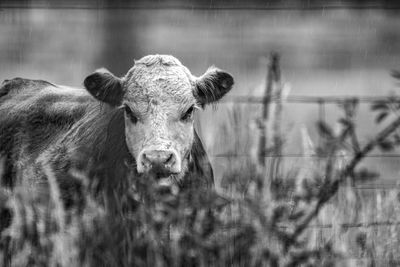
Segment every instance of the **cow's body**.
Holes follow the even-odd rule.
[[[84,89],[59,86],[43,81],[16,78],[3,83],[0,90],[0,151],[4,161],[4,170],[1,182],[3,186],[11,187],[22,183],[32,186],[47,186],[47,178],[43,170],[43,164],[49,164],[62,190],[64,189],[65,198],[69,201],[72,193],[76,193],[76,181],[68,174],[72,170],[92,171],[89,175],[101,179],[113,179],[106,181],[108,187],[112,181],[116,185],[122,181],[117,179],[126,179],[130,171],[136,172],[129,166],[133,160],[125,146],[123,116],[122,110],[116,110],[96,100]],[[194,161],[188,174],[204,180],[198,182],[208,187],[213,185],[212,169],[200,139],[196,138],[192,151]]]
[[[165,77],[158,77],[158,73],[174,74],[180,67],[180,62],[171,57],[157,56],[149,58],[157,64],[153,69],[157,72],[152,81],[152,73],[146,76],[156,90],[161,90],[150,100],[151,104],[146,108],[146,103],[137,99],[148,99],[151,92],[143,88],[143,92],[150,92],[143,96],[141,83],[140,89],[124,89],[119,95],[125,94],[124,102],[118,99],[118,93],[110,96],[109,90],[116,90],[114,85],[110,86],[110,74],[95,73],[96,77],[85,81],[86,90],[55,85],[44,81],[23,79],[17,78],[3,82],[0,88],[0,153],[5,164],[1,180],[1,186],[13,187],[18,184],[23,184],[37,188],[43,188],[48,191],[49,179],[54,179],[67,205],[79,200],[80,184],[72,174],[76,170],[84,172],[90,179],[95,179],[100,189],[112,193],[121,186],[128,177],[133,177],[151,171],[151,166],[160,166],[160,153],[174,144],[160,133],[158,129],[172,130],[166,128],[171,122],[169,106],[166,111],[156,96],[171,89],[157,89],[165,86]],[[179,176],[179,184],[184,187],[191,184],[210,187],[214,184],[211,165],[199,138],[185,116],[181,122],[177,121],[177,126],[194,132],[190,135],[189,150],[180,154],[174,150],[169,157],[176,157],[171,163],[168,159],[161,162],[164,171],[170,171],[171,175]],[[143,140],[144,136],[132,136],[131,132],[137,131],[136,125],[150,125],[154,129],[148,132],[150,144],[143,144],[144,148],[154,145],[170,145],[153,151],[138,151],[142,164],[139,169],[134,147],[136,140]],[[142,113],[142,122],[131,122],[125,110],[117,106],[126,102],[130,105],[140,105],[132,108],[165,112],[167,115]],[[138,72],[149,69],[147,59],[141,68],[132,69],[121,83],[126,87],[131,86],[125,81]],[[202,98],[206,99],[209,81],[201,81]],[[175,92],[180,80],[174,79],[172,85],[174,94],[180,99],[183,94]],[[94,85],[107,74],[105,84]],[[92,91],[106,86],[111,87],[104,92]],[[133,85],[139,84],[139,78],[134,78]],[[162,86],[158,86],[158,81],[164,82]],[[155,163],[151,157],[156,153]],[[166,65],[162,60],[171,60]],[[179,134],[177,138],[181,140],[183,135]],[[177,169],[184,169],[176,175]],[[171,63],[174,68],[170,71]],[[162,72],[166,67],[168,71]]]

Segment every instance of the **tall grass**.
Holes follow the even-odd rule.
[[[221,125],[220,131],[230,146],[230,154],[254,153],[252,157],[227,157],[227,167],[222,178],[217,181],[217,190],[203,190],[196,188],[181,189],[175,186],[160,185],[153,177],[126,177],[125,186],[113,196],[98,195],[93,188],[94,181],[88,181],[86,173],[75,170],[70,171],[83,185],[83,207],[64,208],[52,170],[43,165],[48,181],[49,198],[43,197],[42,191],[18,185],[12,192],[4,190],[0,192],[1,226],[0,259],[3,266],[347,266],[393,266],[399,263],[399,196],[397,187],[385,192],[376,191],[368,196],[357,191],[356,185],[377,177],[375,173],[357,166],[374,147],[386,149],[397,145],[394,141],[400,120],[397,116],[373,138],[365,144],[359,143],[354,120],[357,109],[357,101],[349,101],[342,104],[343,115],[339,119],[342,128],[337,132],[333,131],[330,123],[323,121],[316,123],[322,141],[318,146],[304,135],[304,155],[317,154],[306,166],[294,168],[284,164],[284,159],[275,155],[281,153],[284,143],[278,135],[267,136],[266,145],[260,146],[259,138],[265,128],[254,128],[258,116],[245,107],[233,106],[227,121]],[[276,134],[281,121],[279,108],[275,108],[275,115],[268,118],[267,124],[273,126]],[[260,162],[260,156],[274,159]],[[109,201],[116,204],[106,206]]]

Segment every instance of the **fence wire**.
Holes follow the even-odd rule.
[[[318,105],[318,118],[325,120],[326,115],[325,110],[325,105],[339,105],[347,102],[354,101],[361,104],[386,103],[400,103],[400,96],[316,96],[296,95],[288,96],[283,100],[276,96],[273,95],[269,97],[257,96],[227,96],[220,102],[227,104],[251,104],[249,105],[257,104],[264,105],[271,102],[275,103],[281,101],[285,104],[305,104]],[[320,158],[324,156],[316,154],[290,153],[278,154],[270,153],[263,156],[266,158]],[[359,185],[354,188],[361,190],[381,190],[396,189],[400,188],[397,184],[392,184],[388,185],[382,184],[364,185]],[[227,152],[223,153],[217,153],[211,156],[215,158],[248,158],[253,156],[249,154],[234,152]],[[400,158],[400,153],[382,153],[380,154],[371,154],[364,156],[367,158],[374,158],[378,159],[391,158]],[[377,226],[380,224],[372,223],[371,225],[365,227]],[[335,157],[347,157],[344,155],[338,155]],[[357,226],[345,226],[343,227],[351,228]],[[386,222],[383,223],[385,226]]]
[[[360,103],[364,103],[385,102],[400,102],[400,97],[396,96],[312,96],[296,95],[292,95],[282,100],[286,104],[287,103],[319,104],[340,104],[344,103],[348,101],[356,101]],[[281,99],[275,96],[270,97],[254,96],[227,96],[220,102],[225,103],[239,103],[260,104],[264,104],[270,102],[277,102],[281,100]]]
[[[325,105],[331,104],[335,104],[339,105],[347,102],[351,102],[355,101],[362,104],[385,103],[400,103],[400,97],[396,96],[316,96],[295,95],[287,97],[283,100],[275,96],[268,97],[256,96],[226,96],[220,103],[247,104],[260,104],[264,105],[271,102],[275,103],[282,101],[283,104],[307,104],[318,105],[318,118],[321,120],[325,120]],[[266,157],[311,158],[319,158],[322,156],[315,154],[307,155],[299,153],[291,153],[287,154],[270,154],[263,156]],[[233,157],[249,157],[252,155],[241,153],[229,152],[227,153],[219,153],[212,156],[215,157],[226,158]],[[400,153],[389,153],[385,154],[370,154],[365,157],[369,158],[400,158]],[[342,155],[337,155],[337,157],[345,157]]]

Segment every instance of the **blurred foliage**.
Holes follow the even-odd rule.
[[[340,266],[340,260],[345,258],[345,254],[328,241],[315,248],[310,248],[304,233],[321,209],[338,191],[340,184],[348,178],[360,182],[377,177],[375,173],[364,168],[356,170],[352,163],[361,151],[353,136],[356,126],[352,123],[357,103],[343,103],[344,116],[341,130],[335,133],[326,121],[317,123],[323,141],[318,149],[323,158],[317,162],[318,167],[300,184],[294,183],[299,172],[291,172],[283,179],[283,175],[268,187],[258,180],[271,178],[258,173],[255,165],[250,161],[238,168],[234,166],[224,176],[222,183],[222,192],[206,191],[195,188],[180,189],[173,185],[161,185],[151,177],[127,177],[128,182],[123,192],[113,199],[99,201],[84,174],[75,172],[83,186],[84,207],[75,207],[65,210],[54,188],[50,188],[52,197],[44,203],[37,193],[17,186],[12,194],[4,192],[0,195],[2,214],[9,214],[1,217],[2,234],[0,248],[4,266]],[[368,234],[359,233],[354,241],[362,251],[371,251]],[[350,160],[339,163],[335,155],[344,148],[351,152]],[[114,201],[116,205],[107,206],[100,204]]]

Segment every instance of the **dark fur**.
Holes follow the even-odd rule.
[[[18,79],[14,79],[4,82],[0,88],[0,151],[0,155],[5,158],[5,171],[1,179],[1,185],[7,187],[14,187],[23,169],[30,167],[34,169],[37,177],[21,177],[25,179],[33,179],[40,184],[47,179],[42,170],[43,164],[48,165],[54,173],[63,198],[67,206],[82,202],[82,184],[71,174],[71,170],[80,170],[86,172],[90,179],[96,179],[97,190],[108,194],[113,195],[125,186],[128,176],[136,176],[135,160],[129,153],[125,143],[124,120],[123,110],[100,102],[94,98],[83,89],[80,95],[66,93],[62,95],[42,92],[49,87],[56,90],[66,90],[46,82]],[[207,187],[213,186],[213,177],[211,165],[199,138],[195,132],[195,140],[190,155],[189,171],[184,179],[183,188],[195,182]],[[46,106],[56,102],[65,103],[66,101],[73,107],[68,113],[58,110],[50,112],[46,111]],[[9,101],[14,101],[18,103],[22,100],[32,101],[30,108],[3,108]]]
[[[234,83],[233,77],[228,73],[224,71],[218,69],[212,66],[206,73],[197,80],[196,85],[196,92],[195,90],[196,97],[203,106],[207,104],[215,102],[221,99],[224,95],[230,91]]]
[[[116,106],[121,104],[122,97],[124,93],[123,91],[122,84],[121,80],[112,74],[105,70],[99,70],[85,78],[84,83],[85,87],[94,97],[103,102],[105,102],[111,105]]]

